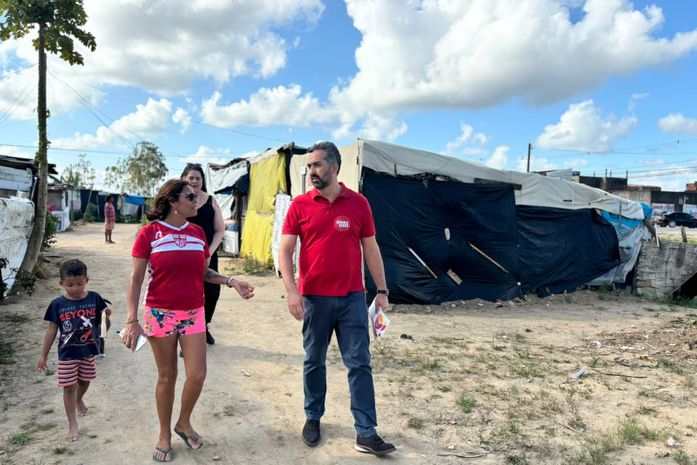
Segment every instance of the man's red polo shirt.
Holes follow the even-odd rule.
[[[331,203],[315,189],[294,199],[287,214],[283,228],[283,234],[300,236],[301,245],[299,261],[299,292],[303,295],[344,296],[351,292],[364,291],[360,238],[375,236],[375,227],[369,203],[363,196],[347,188],[341,182],[342,190],[339,196]]]

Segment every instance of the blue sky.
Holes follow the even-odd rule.
[[[293,141],[305,146],[324,138],[345,146],[357,137],[382,140],[513,170],[525,170],[528,143],[533,144],[531,170],[572,168],[586,175],[629,174],[629,183],[659,185],[665,190],[682,190],[697,177],[697,1],[557,0],[351,0],[343,1],[299,0],[85,0],[89,20],[85,28],[96,36],[97,51],[84,53],[86,66],[71,67],[54,57],[49,59],[50,160],[61,170],[84,153],[97,171],[97,187],[108,188],[102,182],[103,170],[130,152],[139,140],[153,141],[165,154],[171,177],[177,176],[186,161],[221,162]],[[0,43],[0,155],[31,156],[36,145],[36,54],[28,39]]]

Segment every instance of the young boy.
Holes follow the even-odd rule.
[[[60,286],[64,289],[65,294],[53,300],[48,307],[44,319],[49,322],[37,368],[40,372],[47,372],[47,356],[59,330],[60,332],[58,347],[58,385],[63,388],[63,398],[69,426],[66,442],[77,441],[79,431],[76,413],[83,417],[88,411],[83,398],[91,382],[96,376],[96,356],[99,352],[99,331],[102,310],[108,318],[111,311],[100,295],[85,288],[89,280],[86,265],[79,260],[73,259],[63,263],[60,268]]]

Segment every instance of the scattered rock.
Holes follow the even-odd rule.
[[[400,338],[403,339],[413,340],[413,337],[411,335],[403,333],[403,334],[400,335]]]
[[[217,455],[214,455],[212,458],[213,461],[220,461],[221,459],[221,457]]]
[[[681,447],[681,443],[678,442],[675,438],[671,437],[669,437],[666,441],[666,445],[669,447],[673,448],[677,448]]]
[[[599,341],[590,341],[589,345],[594,348],[600,348],[602,347],[602,343]]]
[[[583,367],[571,375],[571,379],[577,380],[588,373],[588,369],[585,367]]]

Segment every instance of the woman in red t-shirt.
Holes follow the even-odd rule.
[[[191,449],[201,449],[203,442],[190,423],[190,416],[202,389],[206,374],[206,353],[204,299],[204,282],[234,287],[243,299],[253,298],[254,287],[247,283],[218,273],[208,267],[210,255],[204,232],[199,226],[188,222],[186,218],[196,216],[196,195],[187,181],[171,180],[164,184],[154,199],[154,205],[146,215],[151,222],[140,230],[132,250],[132,269],[127,298],[128,312],[123,338],[127,347],[134,351],[139,335],[146,335],[152,348],[158,370],[156,399],[160,428],[159,440],[152,457],[155,461],[168,462],[173,459],[171,444],[171,420],[177,371],[177,344],[181,346],[184,358],[186,377],[181,398],[181,411],[173,429]],[[144,300],[144,319],[142,327],[138,318],[138,305],[141,288],[147,271],[148,278]]]

